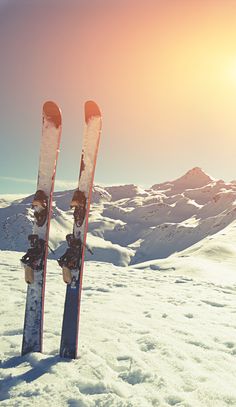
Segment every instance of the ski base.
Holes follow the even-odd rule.
[[[77,359],[77,345],[78,323],[78,317],[79,313],[78,309],[79,303],[79,281],[77,280],[74,285],[67,285],[65,303],[63,322],[62,331],[63,329],[63,334],[61,338],[60,351],[60,357],[72,359]]]

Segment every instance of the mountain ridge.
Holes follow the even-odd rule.
[[[214,234],[221,230],[236,219],[236,183],[226,183],[222,180],[217,180],[206,174],[200,167],[195,167],[173,181],[154,185],[150,189],[145,189],[133,184],[103,187],[95,185],[93,189],[92,203],[90,213],[88,237],[88,244],[93,248],[94,256],[87,254],[88,260],[106,261],[125,266],[147,261],[164,258],[181,251]],[[2,232],[0,238],[0,249],[9,250],[26,251],[28,246],[27,237],[32,231],[33,213],[31,207],[32,195],[10,202],[0,198],[0,224]],[[65,249],[65,235],[71,232],[73,219],[70,201],[74,190],[55,192],[50,234],[50,244],[58,258]]]

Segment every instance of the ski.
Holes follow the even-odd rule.
[[[64,282],[67,284],[61,337],[60,352],[60,357],[75,359],[77,356],[78,343],[80,310],[83,270],[86,246],[86,238],[88,226],[88,219],[96,161],[100,138],[101,128],[101,114],[98,106],[92,101],[85,102],[85,127],[80,168],[78,186],[74,193],[71,203],[71,208],[74,208],[74,218],[73,233],[66,235],[68,247],[66,251],[60,258],[58,262],[62,269]]]
[[[25,280],[28,285],[27,290],[24,323],[22,349],[22,355],[32,352],[42,352],[43,317],[44,307],[44,299],[46,272],[46,266],[48,251],[48,243],[53,191],[62,127],[60,110],[54,102],[48,101],[43,104],[43,115],[42,132],[37,186],[37,190],[32,203],[32,207],[34,210],[34,216],[33,233],[28,236],[30,247],[25,255],[20,259],[25,271]]]

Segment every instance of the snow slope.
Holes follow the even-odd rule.
[[[227,230],[215,236],[214,243],[210,240],[164,259],[127,267],[118,267],[110,263],[86,262],[82,300],[79,350],[80,358],[72,361],[63,360],[58,357],[65,287],[61,277],[60,269],[55,261],[49,259],[46,290],[44,344],[44,354],[32,354],[22,357],[20,355],[26,286],[23,279],[23,271],[19,265],[20,252],[0,251],[1,292],[0,303],[0,405],[4,407],[20,406],[93,407],[167,407],[171,406],[192,407],[223,407],[236,405],[236,377],[235,373],[236,333],[235,315],[236,311],[236,250],[232,243],[236,238],[236,223]],[[222,257],[216,248],[223,246]]]

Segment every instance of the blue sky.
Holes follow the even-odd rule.
[[[41,128],[41,111],[44,100],[55,100],[61,108],[63,116],[63,133],[57,172],[57,189],[68,189],[76,185],[79,167],[83,130],[83,108],[85,100],[92,99],[99,104],[103,114],[103,129],[95,179],[95,183],[110,184],[134,183],[147,186],[180,176],[192,167],[199,166],[216,178],[236,179],[235,157],[235,144],[236,122],[235,116],[236,88],[236,62],[235,27],[236,3],[218,0],[205,2],[178,0],[156,1],[151,0],[125,1],[95,0],[91,1],[44,0],[0,0],[0,46],[1,54],[0,77],[0,135],[1,139],[0,160],[0,193],[29,193],[35,190],[37,177]]]

